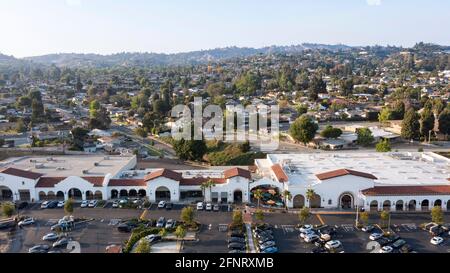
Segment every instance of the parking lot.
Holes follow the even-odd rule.
[[[107,246],[113,244],[122,244],[131,234],[118,232],[116,227],[121,221],[134,218],[138,218],[143,215],[144,209],[117,209],[111,208],[111,204],[107,204],[104,208],[81,208],[77,205],[73,214],[77,218],[89,219],[89,221],[80,225],[73,231],[69,233],[69,237],[80,244],[81,253],[104,253]],[[196,242],[185,242],[181,251],[187,253],[227,253],[227,225],[231,222],[232,214],[225,205],[220,212],[206,211],[196,211],[196,220],[202,224]],[[50,231],[50,227],[65,215],[63,209],[49,209],[41,210],[37,203],[24,210],[20,214],[36,218],[36,224],[13,231],[9,237],[10,243],[9,252],[26,253],[31,246],[44,243],[41,238]],[[450,239],[448,235],[444,236],[445,242],[438,246],[430,244],[431,234],[419,228],[420,224],[430,222],[430,214],[423,214],[393,214],[391,218],[391,228],[400,236],[416,251],[420,253],[445,253],[450,252]],[[369,234],[359,230],[354,226],[355,220],[355,215],[323,215],[319,216],[313,215],[307,220],[308,224],[316,225],[325,224],[336,228],[337,234],[333,239],[340,240],[346,253],[368,253]],[[275,240],[280,253],[310,253],[314,246],[313,244],[308,244],[299,239],[298,221],[298,215],[289,213],[270,213],[265,215],[264,221],[273,226]],[[147,219],[157,219],[161,217],[178,220],[183,206],[175,205],[172,210],[158,209],[154,204],[144,214]],[[370,223],[375,224],[379,222],[378,216],[371,216]],[[450,215],[446,214],[444,219],[446,223],[450,223]],[[3,236],[7,231],[0,231]],[[62,252],[70,251],[63,248]]]

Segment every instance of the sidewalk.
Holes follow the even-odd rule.
[[[255,245],[253,239],[251,228],[251,224],[247,223],[244,225],[246,226],[248,242],[249,249],[249,253],[256,253],[256,250]]]

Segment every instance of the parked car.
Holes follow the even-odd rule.
[[[237,237],[230,237],[228,240],[228,242],[229,244],[234,243],[238,243],[245,244],[246,241],[245,238]]]
[[[370,240],[374,241],[379,239],[383,237],[383,234],[379,233],[372,233],[369,237]]]
[[[28,206],[28,202],[21,202],[17,204],[16,205],[17,209],[20,210],[24,209]]]
[[[213,211],[217,212],[220,211],[220,206],[217,204],[216,203],[213,207]]]
[[[397,235],[392,235],[386,238],[388,239],[390,243],[392,243],[400,239],[401,239],[401,237]]]
[[[378,242],[381,246],[385,246],[391,243],[391,242],[388,238],[384,237],[382,237],[376,240],[376,242]]]
[[[276,243],[273,241],[268,241],[264,243],[259,246],[260,251],[264,251],[266,249],[270,247],[272,247],[276,246]]]
[[[257,239],[258,238],[261,238],[268,235],[272,235],[273,237],[273,231],[271,230],[267,230],[256,234]]]
[[[334,240],[327,242],[325,245],[326,248],[329,249],[334,249],[338,248],[342,246],[341,242],[337,240]]]
[[[157,222],[156,227],[163,228],[165,226],[166,222],[165,218],[164,217],[160,217]]]
[[[51,201],[47,206],[47,208],[52,209],[57,208],[58,202],[59,201]]]
[[[403,253],[411,253],[413,250],[412,246],[411,246],[407,244],[406,244],[400,248],[400,252]]]
[[[27,218],[23,220],[18,223],[18,225],[19,227],[31,225],[35,223],[35,222],[34,218]]]
[[[164,201],[160,201],[158,204],[158,209],[161,209],[166,207],[166,202]]]
[[[231,231],[229,235],[230,237],[234,237],[245,238],[245,234],[240,231],[236,230],[232,230],[234,231]]]
[[[396,241],[391,245],[394,249],[398,249],[405,245],[406,245],[406,241],[402,239],[400,239]]]
[[[264,236],[258,239],[258,243],[260,244],[264,244],[262,243],[272,240],[274,240],[274,237],[271,235],[266,235],[268,236]]]
[[[28,250],[28,253],[47,253],[50,248],[50,246],[43,244],[39,245],[37,245],[33,247]]]
[[[379,251],[379,253],[392,253],[394,249],[392,247],[388,246],[386,246],[382,247]]]
[[[276,247],[270,247],[266,249],[261,252],[262,253],[267,253],[271,254],[274,253],[278,253],[278,248]]]
[[[82,201],[82,202],[80,206],[81,208],[85,208],[88,207],[89,203],[87,200],[86,200]]]
[[[97,206],[98,202],[97,200],[92,200],[91,202],[90,200],[88,207],[91,208],[95,208]]]
[[[59,239],[59,235],[55,233],[51,233],[44,235],[42,238],[43,241],[55,241]]]
[[[232,243],[228,244],[228,249],[231,250],[242,250],[242,251],[246,249],[246,245],[245,244],[237,243]]]
[[[301,227],[300,226],[300,231],[301,233],[305,233],[312,230],[314,228],[310,225],[305,225]]]
[[[54,243],[53,244],[53,248],[62,247],[68,246],[66,245],[69,243],[69,239],[67,238],[63,238],[61,239],[60,239]]]
[[[137,224],[133,222],[124,222],[126,223],[122,223],[117,226],[118,231],[121,232],[130,232],[135,228],[137,227]]]
[[[304,241],[307,243],[312,243],[318,240],[319,240],[319,236],[315,234],[312,234],[308,235],[304,237]]]
[[[197,210],[199,211],[204,209],[204,205],[203,202],[198,202],[197,205]]]
[[[59,201],[57,205],[58,208],[63,208],[65,205],[65,201]]]
[[[366,226],[365,226],[361,229],[363,232],[367,232],[367,233],[371,232],[376,228],[372,225],[368,225]]]
[[[145,240],[147,240],[150,244],[161,240],[163,238],[159,235],[152,234],[147,236],[146,235]]]
[[[173,206],[173,204],[171,203],[166,203],[166,208],[165,206],[166,210],[172,210]]]
[[[299,233],[299,237],[303,239],[307,236],[315,234],[315,232],[311,230],[308,231]]]
[[[175,227],[175,221],[172,219],[170,219],[166,222],[165,227],[166,229],[170,229]]]
[[[212,204],[211,203],[207,203],[205,208],[207,212],[208,211],[212,211]]]
[[[438,236],[434,237],[430,240],[430,241],[431,244],[435,245],[439,245],[443,243],[444,241],[445,240],[441,237],[436,237]]]
[[[145,225],[147,228],[150,227],[155,227],[157,222],[158,221],[154,219],[150,219]]]
[[[326,249],[323,247],[316,247],[312,249],[311,253],[328,253],[327,249]]]
[[[330,241],[331,240],[331,236],[328,234],[321,234],[320,237],[320,239],[326,242]]]
[[[50,201],[45,201],[41,204],[40,208],[43,209],[49,208],[48,207],[48,203],[49,205]]]

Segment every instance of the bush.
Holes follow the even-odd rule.
[[[2,212],[5,216],[9,218],[10,217],[15,213],[15,208],[14,204],[7,202],[9,203],[5,203],[0,207],[2,208]]]
[[[130,253],[134,245],[141,239],[149,235],[153,234],[157,234],[161,231],[160,230],[159,228],[144,228],[146,229],[140,228],[138,228],[134,230],[129,240],[127,241],[125,246],[123,250],[123,253]]]

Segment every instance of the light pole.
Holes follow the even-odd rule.
[[[359,221],[359,209],[357,204],[356,207],[356,213],[355,226],[358,227]]]

